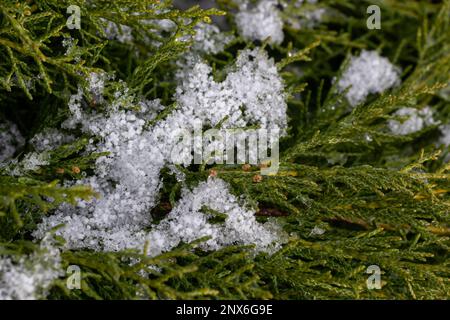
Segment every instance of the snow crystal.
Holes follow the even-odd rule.
[[[427,107],[420,109],[413,108],[409,107],[405,107],[398,110],[394,113],[394,116],[402,118],[403,120],[388,120],[388,126],[391,132],[397,135],[407,135],[421,130],[428,126],[436,124],[435,120],[433,118],[433,113],[431,108]]]
[[[25,141],[23,137],[18,129],[16,125],[8,121],[3,121],[5,122],[0,122],[0,164],[3,163],[12,158],[18,149],[22,148],[25,143]]]
[[[17,261],[9,257],[1,257],[0,264],[0,300],[35,300],[41,298],[45,298],[47,290],[53,281],[61,275],[60,266],[60,253],[58,249],[54,247],[47,236],[41,243],[40,249],[29,256],[22,257]]]
[[[105,25],[104,30],[103,30],[109,40],[116,40],[122,43],[129,43],[133,42],[132,28],[128,26],[120,24],[120,25],[116,24],[116,23],[103,18],[99,18],[104,24]]]
[[[323,235],[326,231],[323,229],[317,226],[313,226],[315,227],[311,230],[310,235],[311,236],[318,236]]]
[[[6,171],[11,175],[14,176],[22,176],[28,172],[32,171],[36,171],[42,167],[49,164],[49,154],[46,152],[39,153],[37,152],[32,152],[25,154],[24,158],[20,161],[15,160],[11,161],[11,169]]]
[[[62,123],[61,127],[64,129],[75,129],[77,125],[81,122],[83,118],[82,114],[82,110],[83,90],[80,88],[78,88],[77,94],[71,95],[68,105],[69,110],[71,114],[71,117],[70,117]]]
[[[71,54],[73,51],[75,46],[75,40],[71,37],[64,37],[62,41],[62,45],[66,50],[65,54],[66,56]]]
[[[282,231],[274,225],[267,223],[267,225],[256,222],[254,210],[248,210],[239,205],[237,198],[229,192],[227,184],[222,180],[215,178],[210,178],[205,182],[203,182],[193,190],[184,189],[180,200],[176,206],[170,213],[167,218],[163,221],[153,230],[148,235],[150,255],[155,255],[165,251],[168,251],[182,242],[187,243],[203,237],[211,237],[203,244],[203,248],[209,250],[216,250],[226,245],[239,244],[255,244],[257,250],[273,251],[279,248]],[[214,224],[208,221],[212,214],[201,211],[205,207],[218,213],[227,215],[224,222]]]
[[[151,222],[150,210],[154,205],[156,194],[160,186],[159,172],[165,163],[158,146],[163,146],[147,133],[143,133],[145,121],[137,117],[135,113],[131,111],[112,109],[109,115],[105,117],[94,114],[90,115],[82,114],[80,120],[83,131],[99,138],[99,142],[91,146],[93,152],[109,152],[108,156],[97,158],[96,169],[96,176],[80,180],[79,184],[90,184],[102,197],[89,203],[81,201],[77,209],[64,204],[54,215],[47,217],[34,235],[39,237],[49,229],[64,222],[67,226],[57,232],[66,239],[68,247],[77,248],[84,247],[113,251],[127,248],[132,241],[130,235],[137,234],[139,230]]]
[[[194,37],[194,43],[191,49],[195,52],[199,52],[209,54],[216,54],[224,50],[225,46],[234,38],[232,36],[225,33],[221,33],[219,28],[215,25],[204,23],[199,23],[195,29],[196,33]]]
[[[176,91],[177,108],[166,118],[147,128],[147,119],[153,119],[156,113],[163,109],[158,101],[141,101],[141,111],[134,111],[127,103],[134,105],[126,87],[115,94],[116,99],[108,109],[107,114],[97,114],[95,109],[84,112],[81,90],[71,98],[69,105],[72,116],[63,125],[67,128],[80,128],[84,133],[97,137],[90,147],[90,152],[109,152],[108,156],[100,157],[96,163],[95,175],[76,182],[91,185],[102,196],[90,202],[81,201],[77,207],[62,205],[55,214],[45,218],[33,236],[40,238],[51,228],[61,224],[66,226],[56,232],[65,238],[68,248],[90,248],[96,250],[113,251],[144,246],[147,231],[151,226],[152,218],[150,212],[157,202],[158,192],[162,184],[159,171],[173,163],[188,165],[192,163],[192,149],[173,151],[179,143],[180,133],[205,127],[214,127],[227,116],[231,118],[225,123],[229,127],[244,127],[254,123],[264,128],[286,130],[287,124],[284,87],[273,60],[261,49],[241,51],[235,66],[222,83],[215,82],[211,74],[211,67],[198,60],[180,71],[180,84]],[[211,227],[211,230],[224,230],[230,239],[216,231],[213,243],[217,246],[233,242],[250,243],[254,240],[264,246],[274,239],[251,219],[246,225],[241,221],[253,214],[230,204],[226,208],[223,199],[234,200],[230,195],[213,183],[217,193],[207,199],[223,200],[216,207],[229,214],[225,227]],[[159,241],[154,252],[168,249],[178,242],[192,240],[198,236],[193,229],[191,237],[186,234],[179,238],[166,238],[170,243],[166,244],[163,239],[156,236],[159,229],[149,234],[150,238]],[[176,223],[188,223],[182,216],[181,207],[177,207],[167,222],[161,222],[173,231]],[[200,214],[196,211],[185,213],[196,219],[189,223],[195,224]],[[177,178],[183,181],[183,177],[178,174]],[[245,234],[242,227],[250,233]]]
[[[337,85],[340,92],[342,92],[350,87],[350,90],[345,94],[351,106],[356,106],[365,100],[370,93],[381,93],[390,88],[399,84],[400,80],[399,76],[400,70],[389,62],[389,60],[381,56],[375,51],[369,51],[363,50],[359,57],[352,57],[349,64],[339,80]]]
[[[235,17],[237,26],[240,34],[246,39],[251,40],[258,40],[263,41],[270,37],[270,42],[273,44],[281,44],[284,38],[283,29],[283,22],[277,8],[277,0],[261,0],[255,7],[251,7],[248,1],[244,1],[240,6],[240,12],[237,13]]]
[[[91,72],[89,78],[88,77],[89,85],[89,89],[91,93],[95,96],[101,96],[103,93],[105,85],[105,81],[107,80],[107,75],[103,73],[101,73]]]
[[[64,37],[62,41],[62,45],[66,50],[67,51],[63,54],[66,56],[73,56],[74,60],[74,62],[79,63],[81,62],[81,51],[80,51],[78,46],[77,45],[77,41],[73,38],[69,36],[68,37]]]
[[[57,129],[53,128],[45,128],[42,132],[38,133],[30,140],[30,144],[33,145],[34,149],[38,152],[50,151],[57,148],[61,146],[75,141],[75,137],[73,135],[67,134]]]
[[[182,105],[184,114],[193,114],[200,119],[208,119],[211,126],[215,126],[227,117],[224,127],[244,127],[249,124],[259,124],[264,128],[285,130],[287,126],[287,120],[286,113],[287,105],[285,101],[284,85],[273,60],[269,58],[266,52],[257,48],[252,50],[243,50],[239,55],[232,72],[229,72],[225,80],[219,83],[214,80],[212,74],[212,68],[198,59],[193,61],[178,72],[177,77],[181,82],[177,89],[176,98],[180,105]]]

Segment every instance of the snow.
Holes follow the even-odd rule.
[[[202,183],[193,190],[184,189],[180,200],[177,205],[170,213],[167,218],[148,234],[150,255],[155,255],[169,250],[183,242],[188,243],[203,237],[211,237],[201,246],[207,250],[217,250],[226,245],[239,244],[255,244],[257,250],[272,251],[279,249],[283,235],[281,229],[275,224],[261,224],[256,222],[254,210],[245,209],[239,202],[237,198],[229,192],[229,188],[225,182],[217,178],[210,177],[207,181]],[[227,215],[224,223],[213,224],[207,221],[212,215],[201,211],[204,206],[219,213]]]
[[[0,164],[5,163],[12,158],[18,149],[22,148],[25,143],[25,139],[23,137],[15,124],[11,122],[7,121],[0,121]]]
[[[200,23],[195,28],[196,33],[193,39],[195,44],[192,47],[193,52],[196,52],[206,54],[216,54],[224,50],[225,46],[231,42],[235,38],[231,35],[226,33],[222,33],[218,27],[212,24]]]
[[[260,48],[240,52],[234,67],[223,82],[219,83],[213,80],[211,67],[200,60],[199,56],[192,55],[193,64],[187,64],[178,74],[179,84],[175,96],[179,107],[166,118],[147,128],[145,124],[164,108],[158,101],[140,101],[141,110],[135,111],[133,100],[125,83],[115,94],[115,100],[107,109],[107,114],[96,113],[95,109],[84,110],[81,90],[70,99],[69,108],[73,115],[63,124],[63,128],[80,128],[84,133],[96,138],[89,147],[89,152],[109,152],[108,156],[100,157],[96,163],[95,175],[76,182],[90,185],[102,196],[90,202],[81,201],[77,207],[62,205],[55,214],[45,218],[33,235],[39,239],[50,229],[62,223],[66,226],[56,232],[65,238],[67,248],[89,248],[94,250],[115,251],[131,248],[143,248],[147,237],[156,243],[150,254],[155,254],[170,249],[181,241],[191,241],[206,234],[214,236],[205,247],[210,249],[233,243],[253,244],[266,248],[276,239],[273,233],[255,221],[252,212],[239,207],[223,182],[216,181],[201,185],[191,193],[184,187],[183,205],[176,207],[156,229],[152,230],[151,210],[158,202],[158,192],[162,184],[160,172],[164,167],[179,164],[189,165],[193,162],[191,149],[183,150],[173,149],[178,145],[180,133],[206,127],[213,127],[219,124],[226,116],[230,116],[223,126],[231,128],[259,125],[263,128],[286,131],[287,125],[286,106],[283,82],[277,71],[274,61]],[[229,217],[223,227],[208,225],[196,206],[192,211],[186,204],[197,198],[198,189],[208,197],[203,202],[211,201],[211,206],[225,212]],[[97,81],[98,76],[92,74],[88,91],[101,95],[106,84],[102,81]],[[210,187],[213,193],[209,195],[204,191]],[[190,227],[182,233],[183,226]]]
[[[39,170],[43,166],[49,165],[49,154],[46,152],[39,153],[37,152],[30,152],[24,155],[22,160],[18,161],[17,159],[12,160],[9,164],[10,166],[6,168],[9,175],[16,176],[22,176],[30,172]]]
[[[19,259],[6,256],[0,256],[0,300],[35,300],[46,296],[46,291],[50,286],[54,280],[58,278],[61,274],[61,261],[59,249],[53,246],[52,241],[47,235],[42,241],[38,250],[28,256],[21,256]]]
[[[30,138],[30,143],[34,148],[37,152],[41,152],[53,150],[61,146],[75,141],[75,135],[68,134],[55,128],[47,128],[41,132],[37,133],[31,140]]]
[[[261,0],[253,8],[248,1],[243,1],[240,5],[240,10],[235,17],[236,23],[240,34],[244,39],[251,40],[256,40],[263,41],[270,37],[270,44],[281,44],[284,38],[283,27],[283,23],[277,5],[278,1],[272,0]]]
[[[359,57],[353,56],[351,58],[349,64],[343,73],[337,84],[338,90],[342,92],[350,87],[349,91],[345,94],[351,106],[355,106],[365,101],[369,94],[382,93],[390,88],[400,84],[400,69],[390,63],[388,59],[381,56],[375,51],[369,51],[363,50]]]
[[[109,40],[116,40],[122,43],[132,43],[134,38],[133,39],[132,31],[133,31],[131,27],[113,22],[103,18],[100,18],[100,19],[104,25],[104,30],[103,30],[107,36]]]
[[[421,109],[418,109],[410,107],[405,107],[398,110],[394,113],[394,116],[402,118],[402,120],[388,120],[388,126],[391,132],[397,135],[406,135],[420,131],[426,127],[432,125],[436,124],[436,122],[433,118],[433,113],[431,107],[425,107]]]

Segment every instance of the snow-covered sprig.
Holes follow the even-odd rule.
[[[0,265],[0,300],[34,300],[46,297],[47,291],[55,279],[62,276],[60,250],[55,245],[51,235],[46,235],[40,244],[39,248],[34,252],[27,256],[15,257],[1,256]]]
[[[391,64],[388,59],[381,56],[375,51],[369,51],[363,50],[359,56],[352,56],[347,66],[337,84],[338,90],[342,92],[347,89],[346,96],[351,106],[355,106],[363,102],[367,98],[369,94],[382,93],[388,89],[400,84],[400,69]]]
[[[278,1],[274,0],[261,0],[253,7],[247,0],[240,2],[240,10],[235,17],[236,23],[240,34],[244,39],[264,41],[270,38],[270,43],[275,44],[281,44],[284,38],[283,27],[283,21],[277,7]]]
[[[388,125],[391,132],[398,135],[406,135],[417,132],[423,129],[428,126],[435,125],[438,123],[433,119],[433,113],[431,107],[426,107],[419,109],[409,107],[405,107],[398,110],[394,113],[394,116],[402,118],[401,120],[389,120]]]
[[[173,149],[179,141],[178,133],[184,130],[193,130],[198,122],[203,126],[216,126],[229,116],[223,126],[234,128],[257,124],[263,128],[285,130],[287,126],[286,105],[284,98],[284,86],[273,60],[261,49],[257,48],[253,50],[245,50],[240,53],[233,69],[224,81],[218,84],[211,75],[211,68],[203,62],[198,61],[181,69],[178,75],[180,82],[175,95],[179,107],[164,119],[147,128],[145,119],[153,118],[155,113],[163,108],[157,101],[136,103],[147,108],[139,111],[125,108],[113,100],[107,114],[100,114],[93,110],[85,111],[82,106],[82,95],[80,91],[71,98],[69,108],[74,115],[66,121],[64,127],[71,128],[80,127],[84,132],[97,138],[98,142],[90,147],[92,152],[109,152],[109,155],[98,159],[96,164],[95,175],[77,182],[91,185],[103,196],[91,202],[81,202],[77,209],[64,205],[53,215],[46,218],[34,235],[40,237],[48,230],[60,224],[67,225],[57,232],[67,240],[67,246],[71,248],[89,248],[97,250],[115,251],[130,248],[137,248],[144,245],[148,228],[153,220],[149,212],[156,204],[161,183],[160,172],[164,166],[172,165],[173,159]],[[188,150],[177,155],[177,162],[189,165],[192,161],[192,152]],[[160,239],[157,246],[149,251],[154,253],[172,248],[173,244],[159,243],[165,240]],[[95,88],[88,88],[89,92],[96,91],[99,81],[88,81]],[[248,211],[236,211],[237,216],[249,217]],[[114,96],[118,98],[128,94],[118,91]],[[168,217],[171,226],[179,220]],[[249,238],[242,238],[241,243],[249,243]],[[228,243],[224,240],[213,240],[223,243]],[[244,232],[238,232],[239,236],[244,236]],[[174,212],[173,217],[182,214]],[[257,232],[263,237],[264,232]]]
[[[1,145],[0,152],[0,167],[13,157],[17,150],[19,150],[26,143],[24,138],[18,129],[16,125],[8,121],[3,121],[2,122],[0,118],[0,141]]]

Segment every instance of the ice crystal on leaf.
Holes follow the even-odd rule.
[[[46,296],[46,291],[55,279],[61,275],[60,266],[60,253],[47,235],[42,241],[39,249],[35,252],[28,256],[23,256],[18,259],[11,257],[2,256],[0,262],[0,300],[35,300]]]
[[[358,57],[352,56],[348,65],[337,84],[339,90],[343,91],[349,88],[346,94],[346,96],[351,106],[355,106],[365,101],[365,100],[369,94],[381,93],[399,84],[400,80],[399,76],[400,70],[389,62],[387,58],[382,57],[375,51],[369,51],[363,50]]]
[[[193,190],[184,189],[180,200],[177,205],[170,213],[166,219],[148,234],[150,255],[154,255],[171,249],[182,242],[187,243],[203,237],[211,237],[208,241],[203,244],[203,248],[209,250],[216,250],[224,246],[234,244],[255,244],[258,250],[272,251],[279,247],[282,233],[276,225],[268,223],[262,224],[256,222],[254,211],[243,208],[236,197],[229,192],[227,184],[222,180],[210,177],[207,181],[202,183]],[[213,218],[215,214],[225,215],[223,223],[212,223],[208,220]],[[208,213],[210,209],[213,213]]]
[[[402,120],[389,120],[388,125],[392,133],[399,135],[407,135],[421,130],[428,126],[436,124],[435,120],[433,118],[433,113],[431,108],[427,107],[417,110],[419,109],[409,107],[405,107],[400,109],[395,112],[394,116],[402,118]]]
[[[216,54],[224,50],[225,46],[233,40],[233,36],[225,33],[220,32],[220,29],[216,26],[212,24],[200,23],[195,29],[194,44],[192,48],[193,52],[200,52],[206,54]]]
[[[256,40],[263,41],[270,37],[270,43],[277,44],[281,44],[284,38],[283,27],[283,22],[277,8],[277,1],[273,0],[260,0],[256,6],[252,7],[248,1],[244,1],[240,6],[240,11],[235,17],[237,26],[240,33],[246,40]]]
[[[310,235],[311,236],[318,236],[322,235],[327,231],[323,229],[318,226],[313,226],[315,227],[311,230]]]
[[[122,43],[132,43],[133,41],[132,28],[128,26],[122,24],[118,25],[117,23],[101,18],[101,20],[104,24],[105,25],[104,30],[104,32],[107,36],[109,40],[116,40]]]
[[[39,238],[48,230],[60,224],[66,224],[57,233],[65,238],[69,248],[90,248],[95,250],[116,251],[121,249],[143,247],[146,237],[144,230],[149,228],[152,221],[150,210],[155,206],[161,183],[160,173],[161,169],[174,163],[188,165],[192,163],[192,149],[174,149],[179,143],[181,133],[194,130],[198,124],[200,128],[215,126],[228,117],[223,126],[236,128],[256,124],[264,128],[286,130],[287,123],[284,87],[273,60],[263,51],[259,48],[252,50],[245,50],[240,53],[234,68],[223,82],[219,83],[213,80],[210,67],[199,60],[179,71],[180,83],[175,96],[178,106],[166,119],[157,122],[149,128],[145,128],[146,120],[154,118],[155,114],[163,108],[158,101],[142,101],[138,103],[142,108],[137,112],[126,105],[132,98],[124,84],[122,91],[117,91],[107,114],[97,114],[95,110],[87,112],[82,109],[82,90],[72,97],[69,106],[72,116],[63,125],[67,128],[78,128],[99,140],[90,147],[92,152],[109,152],[108,156],[98,158],[96,165],[95,176],[81,180],[77,183],[88,184],[100,193],[101,197],[88,203],[81,201],[76,209],[65,204],[53,215],[46,218],[34,234]],[[211,226],[210,231],[216,236],[208,244],[217,246],[233,242],[250,243],[257,239],[258,246],[266,247],[275,239],[254,221],[250,212],[239,208],[235,205],[228,207],[221,203],[215,207],[229,213],[225,229]],[[163,251],[181,241],[193,240],[204,233],[197,234],[198,227],[192,233],[177,238],[169,233],[165,239],[157,236],[161,230],[152,231],[149,236],[158,243],[155,250]],[[184,224],[189,214],[193,219],[190,224],[200,223],[198,210],[186,212],[186,218],[181,211],[182,206],[169,215],[167,222],[162,222],[170,233],[176,223]],[[224,185],[220,185],[223,190],[219,192],[219,185],[211,183],[202,186],[203,190],[208,186],[217,188],[215,196],[234,202],[234,198],[228,194]],[[98,81],[90,81],[90,91],[96,91],[104,85]],[[247,224],[242,224],[242,219],[249,219]],[[246,228],[247,234],[240,227]]]
[[[0,122],[0,164],[5,162],[13,157],[17,150],[21,148],[25,144],[25,140],[18,129],[16,125],[8,121]]]
[[[251,50],[246,49],[240,52],[233,69],[222,82],[217,82],[213,79],[211,67],[198,59],[193,58],[190,65],[180,70],[177,76],[182,83],[178,86],[176,96],[177,100],[183,108],[183,114],[191,114],[198,118],[203,119],[212,126],[216,125],[227,117],[227,121],[223,123],[225,127],[243,127],[249,124],[258,124],[265,128],[285,130],[287,126],[287,120],[286,113],[287,105],[285,101],[284,86],[273,60],[268,57],[267,53],[258,48]]]
[[[36,151],[40,152],[49,151],[54,149],[62,145],[70,143],[75,141],[75,136],[64,132],[54,128],[48,128],[43,131],[38,133],[30,140],[30,144],[34,147]]]
[[[74,115],[82,117],[79,121],[83,131],[99,138],[99,142],[91,146],[93,152],[109,152],[108,156],[98,158],[96,166],[96,176],[79,181],[79,183],[90,185],[101,194],[101,198],[90,203],[80,202],[79,209],[64,205],[52,216],[48,217],[35,234],[39,237],[48,229],[65,222],[66,226],[58,232],[66,238],[69,247],[87,247],[96,249],[119,250],[128,247],[113,243],[111,239],[125,232],[135,233],[141,228],[151,222],[149,211],[154,204],[155,197],[160,184],[159,172],[164,164],[164,159],[158,149],[156,142],[148,134],[143,134],[144,120],[138,118],[134,112],[123,110],[113,110],[106,117],[95,114],[78,113],[79,109],[73,107]]]
[[[45,151],[40,153],[38,152],[32,152],[28,153],[19,161],[15,159],[11,161],[11,168],[6,168],[10,175],[15,176],[21,176],[29,172],[38,170],[43,166],[49,165],[49,154]]]

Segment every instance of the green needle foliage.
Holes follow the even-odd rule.
[[[48,295],[49,299],[327,299],[447,299],[450,295],[450,178],[449,149],[437,148],[434,142],[440,135],[436,125],[406,136],[393,135],[385,125],[401,107],[432,106],[437,119],[444,123],[450,120],[450,100],[444,89],[448,89],[450,69],[450,1],[350,0],[325,0],[298,7],[291,0],[283,12],[285,39],[282,45],[263,45],[276,60],[289,92],[289,135],[281,142],[281,164],[278,173],[255,182],[259,167],[243,168],[222,165],[182,168],[191,186],[205,180],[211,169],[232,186],[233,193],[245,196],[257,210],[258,220],[275,219],[289,235],[287,243],[275,254],[254,254],[251,247],[233,246],[207,253],[197,247],[205,238],[150,259],[139,251],[95,252],[88,250],[70,250],[62,253],[62,268],[77,264],[83,272],[81,290],[68,290],[64,275],[56,280]],[[236,11],[236,1],[217,0],[217,9],[204,10],[197,6],[187,10],[175,9],[170,1],[148,0],[91,1],[83,0],[2,0],[0,5],[0,117],[15,122],[27,139],[44,128],[56,128],[68,114],[67,105],[69,97],[92,71],[115,72],[117,79],[125,80],[133,94],[139,97],[158,98],[167,107],[154,122],[173,111],[174,73],[178,57],[189,52],[192,42],[189,38],[198,22],[210,22],[210,17]],[[64,202],[75,204],[77,199],[89,199],[98,195],[88,186],[65,187],[64,182],[77,180],[94,168],[95,160],[102,155],[85,152],[89,139],[80,135],[77,140],[50,152],[48,164],[35,171],[22,171],[20,175],[11,175],[17,160],[0,169],[0,252],[19,256],[35,250],[31,234],[43,217]],[[352,109],[335,86],[351,54],[362,49],[379,50],[403,70],[401,86],[381,95],[371,95],[366,102]],[[240,49],[256,46],[238,37],[221,53],[206,57],[219,80]],[[179,197],[180,183],[165,171],[160,205],[152,211],[156,217],[163,218]],[[315,7],[325,8],[327,13],[316,27],[293,28],[287,23]],[[103,19],[133,28],[133,43],[124,43],[107,37]],[[382,13],[382,30],[368,30],[366,7],[372,4],[380,5]],[[82,26],[80,30],[69,30],[66,26],[68,5],[77,5],[81,8]],[[372,265],[380,266],[383,289],[368,290],[366,268]],[[171,19],[176,25],[174,34],[156,32],[162,19]],[[75,41],[74,49],[67,53],[61,42],[70,37]],[[232,33],[236,28],[231,15],[226,15]],[[31,147],[27,144],[17,158],[21,159]],[[220,222],[223,215],[218,212],[213,215]]]

